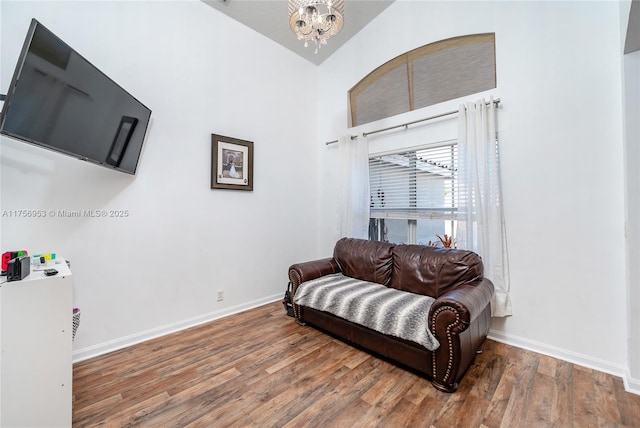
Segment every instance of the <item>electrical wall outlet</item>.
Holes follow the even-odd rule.
[[[224,297],[223,292],[222,290],[218,290],[217,293],[217,301],[223,301]]]

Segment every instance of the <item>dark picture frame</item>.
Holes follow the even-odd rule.
[[[211,189],[221,189],[253,191],[253,163],[254,159],[253,148],[253,142],[248,141],[216,134],[212,134]]]

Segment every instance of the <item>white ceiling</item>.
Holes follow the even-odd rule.
[[[303,41],[299,41],[289,27],[288,6],[286,0],[201,0],[206,4],[260,33],[317,65],[321,64],[327,58],[391,4],[395,0],[345,0],[344,26],[341,32],[332,38],[314,55],[315,46],[312,42],[306,49]]]

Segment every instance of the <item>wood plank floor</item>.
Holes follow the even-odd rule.
[[[478,355],[456,393],[448,394],[435,390],[427,380],[343,343],[310,327],[300,326],[284,313],[282,304],[274,303],[75,364],[73,389],[74,393],[73,427],[146,427],[420,427],[640,427],[640,396],[625,392],[621,379],[555,359],[488,340],[483,354]]]

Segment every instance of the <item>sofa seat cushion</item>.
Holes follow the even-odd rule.
[[[429,330],[428,325],[429,309],[435,300],[431,297],[398,290],[375,283],[352,278],[338,273],[303,282],[297,289],[294,298],[294,303],[329,313],[357,324],[364,326],[381,333],[411,341],[419,344],[432,351],[439,347],[439,343]]]

